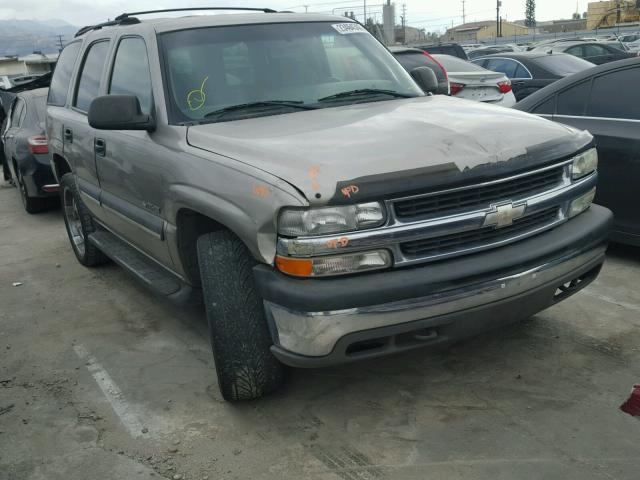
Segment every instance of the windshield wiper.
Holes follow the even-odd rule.
[[[375,95],[386,95],[398,98],[412,98],[416,96],[414,95],[401,93],[393,90],[379,89],[368,89],[359,89],[348,91],[342,92],[332,95],[328,96],[318,99],[318,102],[329,101],[336,99],[341,99],[350,97],[354,96]]]
[[[234,105],[215,110],[204,115],[204,118],[209,118],[218,116],[222,116],[228,113],[233,112],[258,108],[269,107],[285,107],[306,110],[318,109],[318,107],[307,105],[302,101],[288,100],[271,100],[267,101],[259,101]]]

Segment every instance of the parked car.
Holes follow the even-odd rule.
[[[471,100],[491,103],[505,107],[512,107],[516,102],[512,89],[510,80],[504,74],[490,71],[467,61],[448,55],[433,55],[434,59],[444,67],[448,75],[450,90],[450,95]]]
[[[495,45],[495,46],[485,47],[473,50],[467,53],[470,60],[489,55],[501,53],[511,53],[515,51],[519,51],[510,46]]]
[[[587,130],[595,136],[600,159],[598,184],[596,202],[611,209],[615,214],[613,240],[640,246],[640,217],[637,206],[640,202],[638,183],[640,176],[640,100],[640,58],[604,64],[603,65],[567,78],[537,92],[516,105],[516,109],[532,113],[583,130]]]
[[[422,50],[415,48],[400,46],[390,46],[389,50],[408,73],[419,67],[427,67],[431,69],[436,76],[438,83],[438,87],[435,94],[444,95],[449,95],[450,92],[449,81],[446,69],[430,54]]]
[[[634,34],[628,34],[619,36],[618,39],[621,43],[627,44],[635,42],[640,41],[640,33],[636,33]]]
[[[29,213],[36,213],[42,211],[47,205],[47,197],[57,197],[59,189],[51,168],[47,140],[45,133],[46,101],[48,89],[44,88],[18,93],[9,109],[8,121],[2,134],[2,140],[6,162],[19,189],[24,208]]]
[[[505,53],[482,57],[472,60],[472,62],[489,70],[503,73],[511,80],[513,91],[517,101],[521,100],[536,91],[560,79],[577,72],[593,67],[594,64],[567,54],[552,54],[536,52],[522,52],[520,53]]]
[[[23,85],[38,79],[40,75],[0,75],[0,89],[9,90],[14,87]]]
[[[86,28],[62,50],[51,84],[47,113],[47,130],[56,176],[60,179],[64,218],[73,251],[82,265],[93,266],[109,256],[160,295],[181,302],[203,295],[222,397],[231,401],[256,398],[277,388],[283,380],[283,366],[316,367],[448,343],[527,317],[575,293],[596,277],[602,265],[612,216],[604,207],[590,206],[597,177],[592,135],[510,109],[422,93],[438,89],[433,71],[423,65],[408,74],[385,48],[358,23],[340,16],[266,12],[144,20],[125,14],[108,23]]]
[[[422,45],[416,47],[427,52],[432,55],[438,54],[442,54],[454,56],[460,58],[464,60],[468,60],[467,54],[464,48],[460,45],[456,43],[442,43],[438,44],[434,44]]]
[[[597,65],[610,62],[634,57],[636,55],[623,50],[621,44],[619,48],[604,42],[579,42],[575,43],[571,42],[565,42],[534,50],[544,50],[548,53],[566,53],[583,59]]]

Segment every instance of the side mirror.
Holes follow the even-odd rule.
[[[428,67],[418,67],[412,70],[411,70],[410,74],[414,80],[418,85],[425,93],[429,93],[434,94],[438,91],[438,81],[436,76],[432,69]]]
[[[88,116],[88,121],[91,127],[103,130],[142,130],[151,131],[155,130],[155,119],[150,115],[142,113],[139,101],[137,97],[133,95],[108,95],[95,98],[90,105]]]

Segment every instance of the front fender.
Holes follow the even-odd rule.
[[[169,196],[172,200],[166,211],[173,224],[168,226],[168,230],[176,230],[178,215],[181,209],[187,209],[201,214],[233,231],[247,246],[255,258],[262,263],[273,264],[276,252],[277,215],[281,208],[287,206],[303,206],[307,204],[293,188],[275,177],[269,180],[239,172],[220,169],[215,188],[206,188],[183,184],[174,184],[169,187]],[[231,176],[224,178],[226,174]]]

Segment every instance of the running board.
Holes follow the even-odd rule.
[[[180,304],[194,303],[194,289],[179,278],[123,241],[113,234],[101,229],[89,235],[88,240],[113,261],[130,273],[145,286],[158,295],[165,297],[173,302]]]

